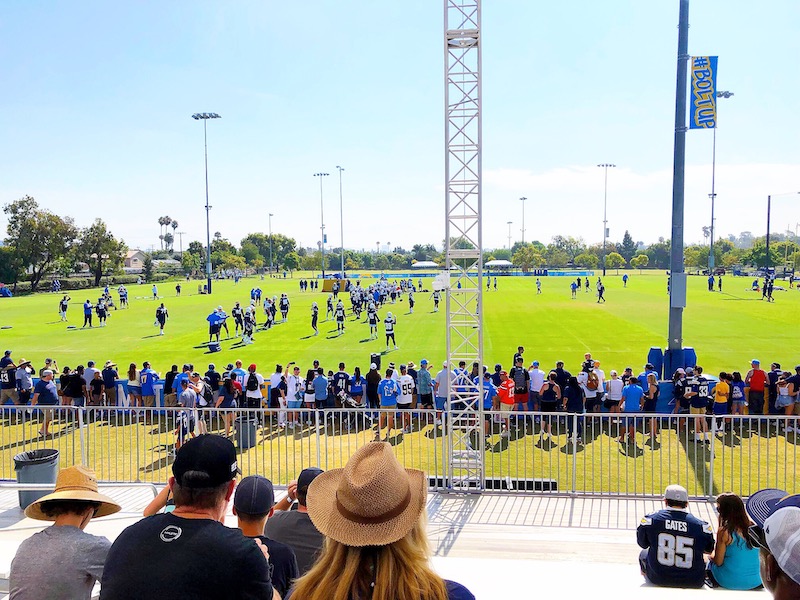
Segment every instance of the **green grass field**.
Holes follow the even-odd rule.
[[[153,324],[156,305],[150,298],[150,285],[129,285],[130,309],[113,311],[106,328],[68,330],[57,314],[58,294],[46,293],[0,300],[0,325],[13,327],[0,330],[1,346],[15,350],[14,358],[28,358],[38,367],[47,356],[72,367],[91,359],[101,364],[110,358],[122,367],[148,359],[161,374],[174,363],[192,362],[202,368],[211,360],[219,366],[240,357],[246,364],[257,362],[262,373],[270,373],[276,364],[294,360],[305,368],[314,358],[333,370],[340,360],[352,366],[368,367],[370,353],[384,351],[383,338],[370,342],[367,325],[349,320],[344,336],[335,337],[335,323],[322,321],[319,337],[310,337],[310,304],[317,300],[324,318],[325,293],[299,293],[297,273],[293,279],[243,279],[237,286],[229,281],[215,283],[213,296],[196,295],[197,282],[183,282],[183,296],[175,298],[174,282],[163,282],[158,287],[171,316],[162,338]],[[543,293],[537,296],[532,277],[499,277],[498,291],[485,292],[484,363],[508,365],[518,344],[526,347],[525,360],[539,359],[544,369],[563,359],[569,369],[576,369],[587,351],[600,360],[607,374],[610,368],[641,367],[651,346],[666,347],[668,302],[664,274],[632,274],[626,290],[619,275],[611,273],[605,278],[607,303],[597,304],[594,294],[581,292],[571,301],[567,277],[543,277]],[[764,366],[775,360],[789,368],[800,362],[797,350],[796,324],[800,319],[800,291],[775,292],[775,303],[762,302],[758,294],[748,291],[750,278],[724,277],[724,293],[707,293],[705,277],[689,277],[688,307],[684,312],[684,345],[694,347],[707,372],[747,370],[750,358],[759,357]],[[249,302],[249,290],[258,285],[270,296],[288,292],[292,305],[288,322],[256,335],[254,344],[242,348],[235,339],[223,341],[221,353],[209,354],[204,344],[208,341],[206,316],[220,303],[229,313],[234,301]],[[379,313],[382,319],[389,309],[396,315],[399,350],[390,352],[387,359],[398,363],[427,358],[437,365],[445,358],[445,313],[434,313],[428,293],[417,293],[415,314],[408,314],[407,301],[385,306]],[[100,290],[70,292],[69,325],[82,325],[82,301],[97,298]]]
[[[297,277],[287,280],[245,279],[236,286],[231,282],[216,283],[213,297],[186,293],[198,282],[185,283],[183,296],[175,298],[174,282],[158,285],[170,314],[165,336],[158,337],[149,285],[130,286],[130,309],[113,311],[106,328],[68,330],[57,315],[58,294],[45,294],[0,300],[0,318],[2,346],[13,349],[15,359],[30,358],[38,368],[46,357],[55,357],[61,366],[112,359],[124,370],[128,363],[149,360],[162,374],[170,365],[193,361],[201,370],[212,360],[220,367],[236,359],[258,363],[261,373],[270,374],[275,364],[295,360],[304,368],[315,358],[333,370],[339,361],[368,368],[369,354],[385,350],[382,341],[368,341],[368,325],[349,321],[345,335],[334,338],[335,323],[322,321],[319,337],[310,337],[310,304],[316,300],[324,310],[325,293],[299,293]],[[773,427],[766,435],[737,434],[718,438],[711,449],[693,442],[685,430],[663,430],[658,447],[647,446],[641,433],[636,448],[620,446],[611,432],[600,429],[584,436],[585,445],[574,450],[564,432],[543,446],[534,434],[502,440],[496,431],[485,460],[486,477],[555,479],[559,490],[592,493],[658,494],[666,484],[678,481],[699,497],[731,489],[743,495],[769,485],[795,490],[800,479],[800,436],[778,434]],[[626,290],[617,274],[605,278],[607,303],[597,305],[595,295],[582,292],[572,301],[566,277],[543,278],[543,294],[536,296],[535,278],[500,277],[497,290],[485,294],[485,362],[508,364],[517,345],[525,345],[527,362],[538,358],[546,369],[560,358],[576,370],[587,350],[602,361],[606,372],[629,365],[639,370],[651,346],[665,346],[668,307],[664,275],[632,273]],[[757,356],[765,366],[775,360],[790,368],[800,361],[796,348],[796,324],[800,315],[800,291],[776,292],[776,301],[770,305],[748,290],[750,279],[725,277],[723,293],[707,293],[705,278],[689,278],[689,295],[684,324],[685,345],[694,347],[706,371],[746,370],[750,359]],[[54,425],[55,438],[36,440],[37,422],[18,423],[7,415],[0,427],[0,478],[14,478],[11,456],[21,451],[52,446],[62,451],[62,466],[84,461],[104,480],[137,480],[163,482],[168,476],[174,437],[172,426],[132,423],[129,416],[91,422],[83,431],[66,421]],[[261,473],[284,485],[309,463],[328,468],[342,466],[355,449],[372,438],[369,430],[351,434],[334,428],[318,432],[312,427],[294,433],[262,428],[257,446],[240,454],[244,473]],[[241,348],[235,339],[223,341],[221,353],[207,354],[207,314],[220,303],[229,311],[235,301],[249,302],[249,288],[259,285],[269,296],[288,292],[293,305],[287,323],[257,334],[255,344]],[[407,300],[382,308],[396,313],[399,350],[390,352],[385,359],[400,362],[429,358],[435,365],[445,358],[445,312],[433,313],[428,293],[418,293],[415,314],[408,314]],[[430,474],[445,474],[448,454],[447,438],[429,425],[413,433],[392,438],[396,453],[406,466],[422,468]],[[70,324],[82,325],[82,300],[98,298],[98,290],[71,293]]]

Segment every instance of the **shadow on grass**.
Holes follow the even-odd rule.
[[[636,458],[640,457],[644,455],[644,450],[634,443],[629,442],[619,443],[619,453],[624,456],[632,458]]]
[[[16,441],[0,446],[0,451],[11,450],[20,448],[38,441],[42,442],[56,440],[63,437],[66,437],[77,432],[77,427],[71,424],[67,424],[57,431],[52,431],[46,436],[42,436],[36,433],[29,438],[22,438]],[[51,428],[55,423],[56,422],[51,422]]]
[[[159,471],[167,467],[173,463],[174,459],[172,452],[174,449],[174,444],[166,444],[157,446],[152,450],[166,452],[166,455],[154,461],[147,465],[142,466],[139,470],[143,473],[150,473]]]

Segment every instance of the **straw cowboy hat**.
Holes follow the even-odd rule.
[[[420,470],[403,468],[393,453],[390,444],[382,442],[370,442],[356,451],[343,469],[332,469],[316,477],[309,487],[307,507],[310,518],[319,531],[328,537],[345,545],[355,547],[388,545],[402,538],[411,531],[425,507],[427,490],[427,484],[424,472]]]
[[[93,471],[81,466],[74,466],[60,470],[57,477],[55,491],[37,500],[28,506],[25,511],[26,516],[38,520],[51,521],[55,519],[44,514],[41,509],[41,505],[45,502],[59,500],[100,502],[100,506],[94,516],[101,517],[116,513],[121,510],[121,506],[108,497],[99,493],[96,477]]]

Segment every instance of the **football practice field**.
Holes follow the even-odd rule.
[[[183,294],[175,297],[175,281],[157,285],[170,315],[165,336],[158,336],[150,285],[129,285],[130,309],[112,311],[106,328],[81,329],[83,300],[96,301],[100,290],[70,292],[69,323],[61,323],[56,309],[61,295],[46,293],[0,300],[0,327],[1,347],[14,350],[14,359],[28,358],[38,370],[45,357],[57,358],[60,367],[112,360],[118,363],[121,377],[130,362],[149,360],[162,375],[172,365],[193,362],[201,373],[211,361],[220,369],[237,359],[258,364],[259,371],[267,377],[278,363],[297,362],[305,370],[314,358],[335,371],[339,361],[367,370],[371,353],[385,352],[382,326],[378,340],[370,340],[368,326],[349,317],[345,334],[337,337],[334,321],[324,322],[326,293],[300,293],[297,274],[293,279],[250,279],[215,282],[212,297],[196,294],[198,281],[182,282]],[[659,443],[650,445],[641,421],[636,445],[622,446],[616,442],[618,430],[607,421],[587,420],[584,445],[572,446],[562,420],[551,442],[543,443],[534,429],[503,440],[496,424],[486,446],[486,477],[554,480],[559,489],[593,493],[659,494],[665,484],[678,481],[700,496],[731,489],[743,494],[770,484],[792,489],[800,478],[799,435],[779,432],[777,422],[753,435],[748,421],[735,421],[733,430],[708,446],[694,441],[688,420],[664,422]],[[605,277],[607,303],[598,304],[594,293],[581,291],[573,301],[567,277],[542,277],[542,295],[537,295],[534,277],[498,277],[498,289],[485,292],[485,364],[509,364],[518,344],[525,347],[526,365],[537,358],[545,370],[561,358],[573,372],[589,350],[607,372],[630,365],[638,373],[651,346],[665,347],[668,305],[665,275],[633,273],[625,289],[619,274]],[[696,348],[699,363],[712,375],[722,370],[747,372],[751,358],[759,358],[766,368],[773,360],[790,369],[799,362],[796,324],[800,315],[800,291],[776,291],[774,304],[748,289],[752,279],[724,277],[723,292],[708,293],[704,277],[691,277],[684,319],[685,345]],[[62,414],[50,439],[37,438],[38,418],[21,420],[8,411],[0,426],[0,477],[13,478],[12,455],[25,450],[55,446],[61,451],[62,466],[85,461],[103,480],[163,482],[168,478],[175,438],[172,421],[162,416],[152,427],[133,419],[132,412],[122,409],[117,413],[100,411],[84,429]],[[241,453],[241,463],[246,473],[261,473],[284,485],[307,465],[342,466],[355,449],[373,437],[370,429],[317,428],[313,426],[294,430],[260,429],[256,446]],[[270,296],[288,292],[291,304],[288,322],[256,333],[254,345],[242,346],[238,338],[223,340],[221,353],[208,353],[207,315],[219,304],[229,313],[235,301],[248,305],[251,288],[258,286]],[[445,355],[445,310],[434,313],[430,292],[417,292],[415,312],[409,315],[407,298],[379,309],[381,320],[389,310],[397,317],[398,350],[392,349],[382,360],[398,363],[429,359],[437,372]],[[430,475],[447,473],[447,443],[437,428],[416,424],[411,434],[394,433],[392,444],[405,466],[424,468]],[[314,300],[320,305],[320,336],[311,336],[310,307]],[[222,431],[215,417],[208,422],[214,432]]]
[[[386,352],[381,325],[378,340],[369,340],[369,326],[348,316],[346,334],[337,337],[335,322],[325,320],[325,292],[299,292],[299,274],[292,278],[214,282],[213,296],[197,294],[198,281],[182,281],[182,297],[176,297],[175,281],[158,283],[159,295],[170,313],[165,336],[158,336],[150,284],[129,285],[129,309],[112,311],[106,327],[83,328],[82,303],[87,299],[96,302],[100,289],[67,292],[71,298],[67,323],[60,322],[57,310],[61,294],[45,293],[0,300],[0,327],[1,346],[14,350],[14,359],[27,358],[38,368],[46,357],[56,358],[60,367],[113,360],[123,369],[148,359],[162,375],[171,365],[192,362],[203,372],[210,361],[220,368],[237,359],[258,364],[260,373],[269,374],[277,363],[296,362],[304,368],[317,358],[324,367],[336,370],[338,361],[367,370],[371,353]],[[639,373],[651,346],[666,347],[668,308],[665,274],[631,272],[627,288],[623,288],[621,276],[610,270],[605,282],[607,303],[597,304],[595,293],[582,290],[571,300],[568,277],[542,277],[542,294],[537,296],[534,277],[498,277],[498,289],[484,293],[484,363],[508,366],[518,344],[525,347],[526,366],[536,358],[545,370],[561,359],[569,370],[577,370],[586,351],[602,361],[604,371],[632,366]],[[699,362],[708,373],[748,369],[750,359],[758,357],[765,368],[774,360],[790,370],[799,360],[796,325],[800,319],[800,291],[775,291],[775,303],[762,302],[760,293],[749,291],[752,278],[727,276],[723,278],[723,292],[707,292],[706,277],[689,277],[688,305],[684,312],[684,345],[695,348]],[[399,350],[389,352],[385,359],[396,363],[429,359],[437,371],[445,355],[445,324],[444,301],[435,314],[429,292],[417,292],[414,314],[409,314],[407,298],[378,310],[381,321],[390,310],[397,319],[396,331]],[[255,334],[255,344],[243,347],[237,338],[223,339],[221,353],[208,353],[208,314],[219,304],[229,313],[236,300],[247,306],[251,288],[259,286],[265,295],[289,294],[291,305],[288,322]],[[311,302],[315,301],[320,305],[320,334],[314,338],[310,323]],[[258,308],[259,326],[266,319]],[[424,286],[429,289],[432,279],[424,278]],[[116,289],[112,286],[112,295],[117,303]],[[361,281],[375,281],[370,275]],[[233,335],[233,321],[227,320]]]

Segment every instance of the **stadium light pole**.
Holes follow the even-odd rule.
[[[508,228],[508,248],[510,251],[511,247],[511,225],[513,224],[512,220],[507,222]]]
[[[269,213],[269,249],[270,269],[269,267],[270,276],[272,276],[273,264],[273,248],[272,231],[271,220],[274,215],[273,213]]]
[[[602,264],[603,276],[606,277],[606,249],[608,233],[607,222],[607,176],[609,168],[615,168],[616,164],[603,163],[596,166],[604,168],[604,201],[603,224],[603,237],[602,260]]]
[[[525,197],[520,197],[519,199],[522,203],[522,221],[521,232],[522,238],[521,240],[524,245],[525,241],[525,201],[528,199]]]
[[[186,234],[186,232],[181,232],[183,231],[179,232],[176,232],[176,233],[179,237],[179,243],[181,258],[183,253],[182,246],[182,235]]]
[[[716,132],[717,128],[716,123],[713,129],[712,156],[712,178],[711,193],[708,195],[711,200],[711,214],[710,243],[708,265],[709,274],[712,275],[715,266],[714,247],[715,219],[715,200],[716,196],[715,189],[715,166],[716,144]],[[727,98],[731,97],[735,94],[729,91],[716,91],[716,98]]]
[[[767,210],[767,221],[765,251],[766,249],[765,264],[765,275],[769,277],[770,259],[769,251],[770,243],[770,226],[771,204],[771,198],[773,197],[788,196],[798,194],[800,194],[800,191],[796,192],[789,192],[785,193],[768,195]]]
[[[336,168],[339,172],[339,181],[340,203],[340,228],[341,250],[341,279],[344,280],[344,254],[343,231],[343,205],[342,182],[342,173],[345,169],[342,167],[337,165]]]
[[[665,353],[665,376],[670,377],[676,368],[686,366],[683,350],[683,311],[686,305],[686,277],[684,263],[684,246],[685,160],[686,117],[687,101],[687,76],[689,57],[688,49],[689,27],[689,0],[679,0],[678,46],[676,56],[676,79],[672,201],[669,296],[668,346]]]
[[[203,120],[204,130],[204,146],[205,168],[205,189],[206,201],[205,206],[206,214],[207,236],[207,259],[206,264],[207,286],[207,293],[211,294],[212,290],[211,275],[211,261],[210,238],[210,221],[209,212],[211,207],[209,204],[208,179],[207,140],[207,121],[210,119],[217,119],[222,117],[216,113],[203,113],[196,113],[192,115],[193,120]]]
[[[325,268],[324,264],[325,258],[325,252],[324,248],[325,238],[324,228],[325,228],[324,222],[323,203],[323,178],[330,175],[327,173],[319,172],[314,174],[314,177],[319,177],[320,185],[320,199],[321,221],[321,246],[320,244],[321,252],[321,269],[323,281],[325,276]]]

